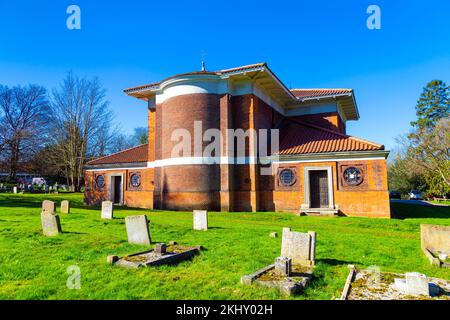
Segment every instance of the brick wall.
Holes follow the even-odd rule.
[[[154,188],[153,173],[153,169],[142,169],[136,170],[130,169],[132,170],[123,170],[91,171],[85,171],[85,184],[86,188],[85,193],[85,204],[97,206],[103,201],[111,200],[110,189],[110,176],[116,174],[121,174],[123,178],[123,197],[124,205],[132,207],[153,209],[153,192]],[[141,186],[138,188],[134,188],[130,186],[130,175],[137,172],[141,177]],[[105,179],[105,186],[100,190],[96,187],[95,178],[99,175],[103,175]]]
[[[220,210],[220,201],[221,179],[220,166],[200,165],[178,165],[159,168],[155,171],[155,207],[162,209],[176,210],[180,209],[189,210],[206,208]],[[191,154],[177,154],[176,157],[201,157],[202,153],[196,154],[194,148],[194,121],[202,121],[203,133],[208,129],[221,129],[221,107],[228,98],[228,95],[206,94],[193,94],[173,97],[167,100],[156,108],[156,134],[157,138],[156,151],[156,159],[170,159],[174,148],[181,140],[172,142],[172,135],[175,130],[184,129],[191,134]],[[204,141],[202,151],[211,142]]]
[[[331,165],[333,178],[333,189],[334,203],[338,207],[341,214],[349,216],[360,216],[386,218],[390,218],[390,206],[387,179],[386,160],[367,160],[355,162],[320,162],[314,163],[281,165],[279,169],[286,168],[295,168],[297,176],[297,182],[291,187],[282,187],[275,185],[275,190],[273,194],[273,203],[276,211],[287,212],[299,212],[301,205],[305,203],[305,167],[318,167],[323,166],[324,170]],[[339,172],[339,165],[365,165],[368,171],[363,174],[367,183],[363,183],[361,186],[350,189],[343,188],[339,183],[342,172]],[[272,205],[269,200],[266,206]]]
[[[332,130],[336,131],[343,134],[346,134],[346,126],[337,112],[332,112],[330,113],[323,113],[319,114],[307,115],[292,117],[293,119],[297,119],[303,121],[323,127]]]

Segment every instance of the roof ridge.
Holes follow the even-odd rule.
[[[246,65],[244,65],[236,67],[225,69],[223,69],[215,71],[213,72],[219,73],[223,73],[232,71],[242,69],[250,68],[255,67],[260,67],[265,66],[268,64],[265,62],[259,62],[261,63],[257,63]]]
[[[365,139],[354,136],[347,136],[351,139],[365,143],[373,145],[379,147],[381,150],[381,148],[383,149],[386,147],[382,144],[376,143]]]
[[[87,162],[86,164],[88,164],[92,162],[97,161],[111,157],[115,155],[116,155],[136,149],[145,145],[148,145],[148,143],[144,143],[146,144],[141,144],[137,146],[132,147],[124,150],[104,156],[97,158],[94,159]]]
[[[335,134],[344,138],[348,138],[351,139],[372,145],[380,148],[384,148],[386,146],[374,142],[357,137],[345,134],[326,128],[307,122],[296,119],[286,118],[289,120],[300,125],[308,126],[313,128],[327,132],[333,134]]]
[[[123,92],[127,93],[131,91],[145,89],[150,87],[159,85],[163,82],[170,79],[181,76],[185,75],[204,74],[211,74],[220,75],[224,73],[231,72],[237,70],[250,69],[250,68],[267,66],[267,62],[261,62],[259,63],[245,65],[232,68],[218,70],[216,71],[194,71],[177,74],[163,79],[157,82],[142,85],[123,89]]]

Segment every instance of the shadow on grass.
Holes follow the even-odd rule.
[[[356,263],[354,262],[345,261],[333,259],[317,259],[316,261],[319,263],[321,263],[333,266],[345,265],[345,266],[349,265],[353,265]]]
[[[61,195],[50,195],[36,194],[34,195],[29,195],[25,196],[17,195],[13,195],[3,196],[0,200],[0,208],[4,207],[7,208],[21,207],[24,208],[41,208],[43,200],[49,200],[54,201],[58,207],[62,201],[67,200]],[[69,197],[66,199],[70,202],[71,208],[79,208],[84,209],[95,208],[93,207],[89,207],[84,205],[82,201],[75,201]]]
[[[62,234],[68,234],[81,235],[85,235],[88,233],[78,232],[73,232],[67,231],[63,231]]]
[[[403,203],[391,203],[391,208],[392,218],[397,219],[403,220],[408,219],[425,219],[429,218],[440,219],[450,219],[450,207],[442,206],[426,206],[418,205]]]

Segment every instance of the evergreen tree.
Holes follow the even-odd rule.
[[[434,80],[429,82],[425,88],[419,99],[416,107],[417,121],[411,123],[411,125],[420,130],[432,130],[437,122],[442,118],[450,116],[450,102],[449,98],[450,92],[450,88],[442,80]]]

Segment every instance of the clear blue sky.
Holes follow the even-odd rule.
[[[200,69],[200,52],[206,51],[207,69],[214,70],[265,61],[286,85],[297,88],[322,87],[347,87],[355,89],[361,116],[360,121],[348,123],[348,133],[384,144],[389,148],[395,147],[395,137],[409,130],[409,122],[415,118],[414,107],[424,85],[435,77],[450,83],[450,1],[444,0],[411,1],[401,0],[269,1],[171,1],[132,0],[124,1],[82,0],[8,1],[0,0],[0,84],[11,85],[33,83],[54,88],[70,69],[80,76],[98,76],[105,87],[117,122],[129,134],[135,126],[146,126],[146,104],[121,93],[123,88],[157,81],[174,74]],[[82,30],[69,31],[66,27],[66,9],[71,4],[79,5],[82,11]],[[382,12],[382,29],[373,31],[366,28],[366,8],[372,4],[380,5]]]

